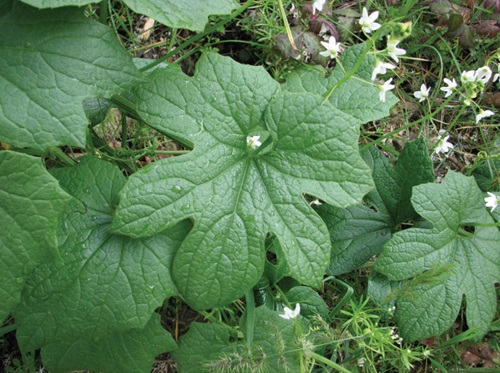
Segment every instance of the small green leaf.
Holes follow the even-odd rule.
[[[85,99],[96,97],[109,97],[137,82],[140,76],[130,57],[117,40],[113,30],[84,16],[83,10],[75,8],[65,8],[41,11],[16,2],[13,11],[0,17],[0,104],[0,140],[12,146],[44,149],[51,146],[64,145],[85,146],[85,133],[88,123],[82,106]]]
[[[419,218],[411,204],[410,199],[413,186],[434,180],[433,166],[425,142],[420,139],[406,144],[394,167],[382,152],[372,147],[362,153],[363,157],[372,170],[372,175],[377,188],[366,195],[365,204],[342,209],[325,204],[318,207],[317,210],[329,229],[332,246],[332,252],[330,266],[328,270],[329,274],[336,275],[348,272],[358,267],[375,255],[381,252],[383,244],[388,241],[393,233],[399,229],[399,225],[411,219]]]
[[[255,315],[254,336],[251,348],[243,341],[230,343],[228,331],[223,325],[192,323],[189,332],[181,337],[179,343],[179,349],[171,353],[176,360],[179,371],[186,373],[198,373],[220,371],[242,372],[259,371],[276,372],[299,371],[299,358],[300,350],[296,343],[294,321],[280,318],[278,313],[263,306],[256,309]],[[246,334],[246,328],[242,327],[243,333]]]
[[[21,347],[26,350],[48,347],[51,355],[67,358],[66,353],[70,350],[75,361],[87,361],[85,356],[74,356],[78,353],[85,355],[87,350],[80,350],[74,346],[95,345],[97,354],[101,343],[107,343],[108,338],[123,338],[118,334],[127,330],[144,328],[155,309],[161,305],[164,299],[178,293],[169,273],[174,254],[191,226],[185,222],[153,237],[142,239],[134,239],[110,234],[109,227],[113,210],[117,202],[117,193],[126,181],[118,168],[95,158],[83,158],[76,167],[53,170],[53,174],[60,180],[62,186],[75,198],[67,210],[61,223],[59,236],[61,259],[48,265],[38,267],[26,284],[22,303],[17,307],[15,315],[18,326],[17,337]]]
[[[500,240],[500,231],[495,227],[474,226],[473,233],[466,229],[476,223],[492,224],[493,220],[484,207],[483,196],[474,179],[449,171],[442,184],[425,184],[414,187],[412,202],[417,212],[434,225],[432,229],[413,228],[396,233],[386,245],[374,268],[392,280],[402,280],[414,277],[407,292],[398,300],[396,314],[403,339],[414,340],[440,334],[453,324],[461,305],[463,295],[465,295],[467,324],[471,328],[476,328],[485,333],[495,313],[496,307],[496,293],[494,283],[500,280],[500,252],[497,247]]]
[[[91,125],[96,125],[100,123],[105,119],[108,112],[112,105],[111,101],[105,99],[101,99],[91,98],[93,99],[88,99],[83,102],[83,107],[86,115]]]
[[[97,341],[92,339],[79,339],[70,343],[64,342],[50,344],[42,349],[42,359],[46,368],[51,372],[68,372],[78,370],[86,370],[98,372],[114,372],[127,373],[150,372],[152,368],[155,357],[161,353],[175,350],[177,346],[171,335],[161,326],[159,315],[155,314],[143,329],[132,329],[113,333]]]
[[[321,106],[322,98],[308,93],[282,93],[278,84],[261,68],[245,66],[215,54],[206,54],[200,60],[194,77],[189,77],[175,69],[158,70],[151,75],[151,82],[137,88],[137,109],[143,119],[158,130],[195,148],[191,153],[152,164],[131,176],[122,192],[113,227],[117,232],[135,237],[154,234],[184,219],[194,219],[194,227],[176,254],[173,270],[174,280],[184,299],[196,309],[205,309],[229,303],[242,295],[257,283],[263,272],[265,258],[264,241],[270,231],[279,239],[288,270],[297,280],[308,285],[319,286],[329,259],[330,246],[326,227],[305,200],[304,193],[308,193],[339,207],[355,204],[372,186],[368,168],[359,155],[357,140],[359,134],[356,120],[327,104]],[[247,143],[249,137],[260,133],[262,144],[254,149]]]
[[[4,319],[15,305],[20,301],[20,294],[32,270],[43,263],[53,259],[58,256],[56,230],[65,205],[71,200],[70,196],[59,187],[58,181],[47,172],[40,159],[19,153],[8,151],[0,151],[0,229],[1,233],[0,238],[0,320]]]
[[[329,320],[328,308],[326,304],[319,294],[315,291],[309,287],[303,286],[296,286],[291,289],[286,293],[286,297],[289,303],[294,307],[296,303],[300,303],[301,310],[300,314],[307,318],[311,318],[317,315],[321,316],[325,320]]]
[[[356,118],[360,125],[372,121],[380,119],[389,115],[391,107],[398,102],[397,98],[389,91],[386,95],[386,102],[379,102],[379,91],[375,84],[371,82],[371,75],[375,65],[375,60],[373,56],[368,54],[354,75],[358,79],[352,79],[336,88],[330,97],[329,100],[336,108]],[[346,50],[340,58],[340,64],[328,78],[325,78],[326,71],[317,67],[313,68],[301,68],[292,73],[285,84],[288,90],[299,92],[307,91],[316,94],[323,95],[353,69],[363,52],[367,44],[358,44]]]

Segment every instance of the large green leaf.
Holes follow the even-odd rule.
[[[294,372],[300,370],[299,361],[300,350],[296,342],[294,321],[280,318],[278,314],[263,306],[256,309],[255,315],[254,334],[253,342],[251,347],[242,341],[230,342],[230,337],[228,331],[223,325],[213,324],[192,323],[189,332],[181,337],[179,343],[179,349],[171,353],[175,359],[180,373],[198,373],[219,371],[244,372],[258,371],[271,372]],[[245,335],[247,330],[242,328]]]
[[[15,315],[18,326],[17,336],[22,349],[29,350],[49,346],[51,356],[58,355],[67,360],[86,361],[86,351],[75,347],[92,344],[96,351],[115,348],[107,344],[123,337],[119,335],[126,330],[144,328],[156,308],[161,305],[164,299],[177,293],[169,272],[173,256],[189,228],[189,224],[183,223],[150,238],[136,239],[109,234],[109,227],[113,210],[117,201],[117,193],[126,181],[118,168],[95,158],[83,158],[78,166],[52,171],[63,186],[75,199],[66,213],[60,227],[60,244],[61,260],[38,268],[28,282],[23,293],[23,302],[18,306]],[[74,368],[87,368],[80,366]]]
[[[0,232],[0,303],[0,322],[4,319],[10,311],[20,300],[20,294],[31,271],[42,263],[54,259],[57,255],[57,226],[64,207],[71,200],[70,196],[61,189],[57,181],[46,171],[40,159],[22,154],[3,150],[0,154]]]
[[[85,146],[85,133],[88,122],[82,106],[84,100],[93,97],[109,97],[136,82],[140,76],[130,57],[117,40],[113,30],[86,17],[81,9],[69,8],[41,11],[22,4],[16,3],[13,11],[0,17],[0,101],[0,140],[12,146],[43,149],[50,146],[64,145]]]
[[[176,254],[173,270],[174,281],[185,300],[198,310],[228,303],[238,298],[257,283],[263,272],[265,258],[264,241],[269,231],[279,239],[290,274],[302,283],[319,286],[329,259],[330,243],[325,225],[308,204],[303,196],[306,192],[341,208],[357,203],[373,185],[368,168],[359,155],[357,142],[358,134],[356,119],[336,109],[330,104],[321,105],[322,98],[308,93],[281,92],[277,83],[261,68],[245,66],[215,54],[206,54],[200,60],[194,77],[189,77],[175,69],[158,70],[151,75],[151,82],[137,89],[137,110],[146,122],[168,135],[194,147],[190,154],[157,162],[132,175],[122,192],[113,227],[117,232],[135,237],[154,234],[184,219],[192,218],[195,226]],[[262,147],[254,149],[247,145],[247,136],[261,135]]]
[[[184,0],[180,1],[176,0],[123,0],[135,12],[149,16],[159,22],[171,27],[188,29],[196,31],[202,31],[208,20],[209,15],[227,14],[239,4],[234,0]],[[21,0],[24,2],[38,8],[51,8],[67,6],[81,6],[95,2],[90,0]]]
[[[239,4],[234,0],[185,0],[181,1],[175,0],[124,0],[127,5],[136,12],[146,15],[162,23],[171,27],[188,29],[196,31],[202,31],[208,20],[209,15],[218,14],[227,14]]]
[[[336,275],[348,272],[358,267],[375,255],[380,253],[385,242],[389,240],[394,232],[398,230],[400,225],[410,219],[417,219],[418,215],[413,208],[410,201],[413,186],[433,181],[434,177],[433,167],[425,142],[421,139],[406,144],[395,165],[391,165],[389,159],[380,151],[372,147],[362,153],[363,158],[371,167],[376,189],[367,194],[364,204],[343,209],[325,204],[318,207],[317,211],[325,222],[330,233],[332,248],[330,266],[328,270],[329,274]]]
[[[339,84],[340,80],[350,73],[360,59],[367,44],[362,43],[347,49],[340,59],[340,64],[329,77],[325,79],[326,71],[319,68],[304,67],[293,72],[288,78],[286,85],[289,90],[299,92],[305,91],[321,95],[339,83],[328,100],[342,111],[356,118],[360,124],[380,119],[389,115],[390,108],[399,101],[391,92],[386,93],[386,102],[379,102],[379,89],[371,81],[371,75],[375,65],[375,58],[370,54],[362,60],[354,75],[355,79],[349,79],[346,83]]]
[[[63,373],[78,370],[86,370],[98,372],[143,373],[150,373],[155,356],[161,353],[176,349],[177,345],[170,334],[161,326],[159,315],[155,314],[143,329],[131,329],[120,332],[113,333],[97,341],[90,339],[82,338],[70,343],[56,343],[45,346],[42,351],[42,359],[45,367],[51,372],[59,372]]]
[[[384,273],[390,280],[401,280],[413,278],[398,300],[396,315],[400,329],[400,333],[405,339],[414,340],[440,334],[452,325],[459,311],[464,294],[466,303],[466,315],[468,326],[486,332],[489,324],[495,314],[497,298],[494,283],[500,281],[500,231],[494,226],[475,226],[473,235],[464,228],[479,223],[492,224],[493,220],[484,207],[483,196],[474,179],[449,171],[442,184],[426,184],[414,187],[412,203],[419,214],[433,224],[433,229],[412,228],[396,233],[386,245],[375,266],[375,270]]]

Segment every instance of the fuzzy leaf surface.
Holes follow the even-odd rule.
[[[327,273],[334,275],[350,272],[361,265],[375,255],[380,253],[384,244],[389,240],[400,224],[410,219],[417,219],[418,215],[413,208],[410,200],[413,186],[433,181],[434,175],[432,162],[428,155],[428,150],[424,140],[417,140],[406,144],[395,165],[380,151],[373,147],[362,152],[362,156],[371,169],[376,189],[368,193],[365,199],[366,204],[354,206],[343,209],[324,204],[316,209],[327,225],[330,235],[332,246],[332,252],[330,266]]]
[[[262,306],[255,310],[254,335],[252,349],[243,341],[230,343],[228,330],[221,325],[204,323],[192,323],[188,332],[180,338],[179,349],[171,352],[176,361],[180,373],[197,373],[222,371],[225,367],[225,371],[251,371],[259,367],[261,371],[276,372],[299,371],[299,349],[296,344],[294,322],[290,320],[284,320],[276,312]],[[241,366],[241,362],[248,362],[248,366]],[[245,327],[242,332],[246,334]]]
[[[475,226],[473,234],[462,233],[461,227],[469,226],[474,223],[494,223],[484,206],[483,196],[473,178],[449,171],[442,184],[425,184],[414,187],[412,202],[416,211],[433,225],[432,229],[413,228],[396,233],[386,245],[374,268],[385,275],[391,280],[401,280],[413,278],[408,291],[398,299],[396,315],[400,329],[400,333],[406,340],[415,340],[439,334],[452,325],[459,311],[464,294],[466,305],[466,314],[468,326],[486,332],[496,310],[496,293],[494,283],[500,280],[500,231],[495,227],[487,227]],[[425,279],[434,273],[435,280]]]
[[[96,158],[84,158],[77,166],[52,171],[63,187],[75,198],[68,208],[61,224],[59,236],[61,259],[48,265],[37,268],[28,282],[23,293],[23,301],[16,310],[15,315],[18,324],[17,339],[24,350],[49,347],[49,356],[57,356],[68,361],[90,361],[84,356],[89,352],[75,346],[95,345],[92,354],[115,349],[110,344],[125,338],[121,333],[127,330],[144,328],[150,319],[153,312],[167,298],[178,293],[169,273],[174,253],[190,227],[186,222],[150,238],[136,239],[110,234],[109,227],[113,210],[117,202],[117,193],[126,181],[118,168]],[[73,369],[91,369],[80,366]],[[53,362],[54,366],[59,366],[59,362]]]
[[[304,198],[304,192],[341,207],[356,204],[372,185],[369,169],[359,155],[357,141],[358,133],[356,119],[327,104],[321,105],[321,97],[309,94],[282,92],[278,84],[261,68],[245,66],[215,54],[206,54],[200,60],[194,77],[188,77],[174,68],[152,72],[151,82],[136,89],[137,109],[143,119],[153,127],[186,144],[194,145],[194,150],[186,155],[157,162],[132,175],[123,190],[113,224],[117,232],[135,237],[152,235],[184,219],[194,219],[194,227],[175,255],[173,271],[174,281],[185,300],[196,309],[205,309],[225,304],[236,299],[257,283],[263,272],[265,259],[264,242],[268,232],[274,233],[280,242],[289,271],[298,281],[318,287],[329,259],[330,245],[326,227]],[[247,146],[247,136],[262,135],[263,145],[256,150]]]
[[[58,181],[47,172],[40,159],[19,153],[8,151],[0,151],[0,229],[1,233],[0,238],[0,318],[2,322],[11,310],[20,300],[21,292],[29,275],[34,268],[57,257],[57,231],[58,221],[62,214],[65,206],[72,198],[60,188]]]
[[[63,373],[78,370],[85,370],[98,372],[147,373],[151,371],[155,357],[161,353],[175,350],[177,346],[173,338],[161,325],[159,316],[155,313],[143,329],[131,329],[120,332],[116,332],[102,338],[97,344],[95,340],[85,338],[79,339],[70,344],[64,342],[51,344],[44,347],[42,351],[42,359],[46,368],[55,373]]]
[[[0,17],[0,108],[0,140],[12,146],[44,149],[51,146],[68,145],[83,147],[85,143],[85,133],[88,123],[82,104],[85,99],[96,97],[109,97],[137,82],[140,76],[130,57],[117,40],[113,30],[84,16],[82,8],[64,8],[53,10],[38,10],[20,3],[15,3],[13,11]]]
[[[375,60],[373,56],[368,54],[362,62],[354,75],[357,79],[349,79],[348,82],[339,85],[333,92],[329,100],[336,108],[356,118],[360,125],[372,121],[380,119],[389,115],[391,107],[397,103],[398,99],[390,92],[386,92],[386,102],[379,101],[379,89],[371,83],[371,75],[375,65]],[[326,71],[318,67],[310,68],[301,68],[290,74],[286,85],[289,90],[299,92],[307,91],[316,94],[322,95],[335,85],[351,71],[362,56],[366,44],[358,44],[344,51],[340,59],[343,69],[338,66],[328,78],[325,78]]]

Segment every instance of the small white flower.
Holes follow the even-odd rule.
[[[461,77],[461,79],[462,83],[473,82],[475,81],[476,77],[475,78],[476,72],[473,70],[469,70],[471,71],[466,71],[462,72]]]
[[[476,115],[476,124],[482,119],[486,117],[487,117],[491,116],[495,114],[494,112],[490,110],[485,110],[484,112],[481,108],[479,114]]]
[[[493,82],[496,82],[500,77],[500,73],[496,73],[493,78]]]
[[[383,83],[383,85],[377,85],[378,88],[380,92],[379,93],[379,100],[383,102],[387,101],[386,100],[386,92],[392,90],[396,86],[391,84],[393,78],[390,78],[390,79]]]
[[[362,15],[359,20],[359,23],[362,27],[363,32],[368,33],[370,33],[380,28],[382,26],[378,23],[374,21],[380,16],[378,11],[373,12],[371,15],[368,15],[368,10],[364,7],[362,11]]]
[[[330,36],[329,41],[327,42],[321,42],[321,43],[326,49],[325,51],[321,52],[320,51],[320,55],[327,57],[329,57],[332,59],[337,57],[341,50],[341,43],[339,42],[337,43],[336,39],[334,36]]]
[[[314,16],[316,9],[319,13],[320,12],[322,11],[326,0],[315,0],[312,5],[313,14]]]
[[[284,314],[280,314],[279,316],[287,320],[295,318],[300,314],[300,305],[301,304],[297,303],[295,308],[293,311],[289,308],[288,307],[284,307]]]
[[[487,66],[483,66],[475,71],[475,79],[478,80],[482,81],[485,84],[489,81],[492,75],[492,70]]]
[[[442,138],[439,140],[435,149],[435,152],[438,153],[447,153],[450,149],[454,147],[452,143],[448,142],[449,136],[448,134],[446,137]]]
[[[399,62],[399,60],[398,56],[404,55],[406,54],[406,50],[401,48],[397,48],[397,46],[400,41],[398,40],[392,40],[388,34],[387,49],[387,51],[390,57],[397,62]]]
[[[500,202],[500,198],[493,193],[489,192],[486,193],[490,196],[485,198],[484,197],[485,204],[486,202],[486,207],[492,207],[491,212],[493,212],[496,208],[497,207],[499,202]]]
[[[395,67],[393,64],[385,62],[382,61],[377,59],[375,64],[375,68],[373,70],[371,79],[374,81],[377,75],[381,74],[385,74],[387,71],[387,69],[394,69]]]
[[[427,88],[428,87],[424,84],[422,84],[419,91],[414,92],[414,96],[419,99],[419,102],[421,102],[429,98],[430,91],[431,87]]]
[[[252,149],[256,149],[258,147],[262,145],[263,144],[259,141],[260,137],[261,136],[258,135],[254,136],[248,136],[246,140],[247,141],[247,145],[251,147]]]
[[[441,90],[447,93],[446,94],[445,97],[449,97],[456,89],[458,85],[458,84],[455,79],[451,80],[447,78],[444,78],[444,82],[449,86],[440,88],[440,90]]]

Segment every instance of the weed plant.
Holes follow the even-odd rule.
[[[187,8],[170,1],[80,3],[81,9],[63,7],[65,1],[9,1],[0,1],[0,55],[0,141],[0,202],[3,210],[0,275],[1,359],[6,372],[65,371],[142,372],[154,365],[154,372],[417,372],[496,371],[500,368],[499,352],[500,208],[500,143],[498,113],[500,102],[500,5],[494,1],[386,1],[352,2],[286,0],[186,1]],[[74,47],[80,40],[86,52]]]

